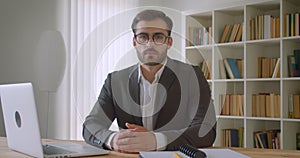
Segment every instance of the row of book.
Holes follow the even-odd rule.
[[[221,104],[220,105],[221,112],[219,113],[222,115],[239,116],[244,116],[244,95],[234,94],[221,94],[220,97]]]
[[[291,118],[298,118],[299,120],[300,116],[300,95],[298,94],[290,94],[289,97],[289,106],[288,104],[289,108],[288,113],[289,113],[288,117]]]
[[[260,93],[258,94],[253,94],[252,97],[252,116],[255,117],[266,117],[279,118],[280,116],[280,96],[279,94],[271,93]]]
[[[189,27],[189,36],[188,40],[190,40],[187,42],[188,46],[203,45],[213,44],[212,43],[212,27],[210,26],[206,28],[202,26],[200,27]]]
[[[257,77],[260,78],[279,78],[280,76],[280,58],[276,58],[262,57],[258,57],[258,73]]]
[[[299,150],[300,150],[300,133],[296,133],[296,149]]]
[[[280,149],[280,140],[281,142],[280,134],[280,130],[278,129],[274,130],[269,130],[259,131],[253,132],[254,144],[255,148],[273,149]]]
[[[211,62],[208,60],[204,60],[198,64],[199,67],[202,71],[204,75],[207,80],[210,79],[211,69]]]
[[[293,55],[289,55],[287,56],[288,64],[288,69],[289,77],[300,77],[300,50],[294,50],[293,53]]]
[[[280,37],[280,18],[278,17],[274,17],[271,15],[260,15],[250,20],[250,40],[256,40],[263,39],[276,38]]]
[[[238,128],[228,129],[222,129],[221,134],[222,134],[221,139],[222,137],[221,142],[221,146],[226,147],[243,147],[244,141],[243,142],[244,138],[243,140],[244,134],[244,128],[242,127]]]
[[[293,13],[286,13],[284,18],[285,22],[284,23],[285,26],[284,33],[286,37],[293,36],[299,36],[300,34],[300,28],[299,21],[300,19],[299,12],[295,12]]]
[[[243,65],[244,61],[245,60],[241,59],[226,58],[224,59],[219,61],[219,63],[220,75],[221,79],[235,79],[242,78],[243,76]]]
[[[236,24],[226,24],[223,30],[223,32],[220,39],[219,43],[236,42],[237,42],[242,40],[243,32],[243,23],[238,23]]]

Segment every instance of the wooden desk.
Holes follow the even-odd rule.
[[[229,148],[235,151],[239,152],[252,158],[281,158],[285,157],[292,158],[299,158],[300,156],[300,151],[294,150],[281,150],[267,149],[247,148]],[[24,155],[20,153],[13,151],[7,147],[7,142],[5,137],[0,137],[0,157],[11,158],[21,158],[19,157],[25,158],[29,158],[29,156]],[[138,158],[138,154],[128,154],[120,153],[112,151],[109,155],[97,156],[93,156],[96,158],[96,157],[103,158]],[[44,140],[42,141],[46,143],[49,142],[57,141],[55,140]],[[79,143],[83,143],[85,142],[79,141],[75,141],[74,142]]]
[[[0,137],[0,158],[18,158],[22,157],[23,158],[31,158],[31,157],[17,152],[12,150],[8,148],[7,144],[7,140],[6,137]],[[97,157],[104,158],[138,158],[138,155],[136,154],[126,154],[113,151],[110,151],[112,152],[108,155],[96,156],[88,157],[91,158]],[[51,142],[56,141],[62,141],[60,140],[43,140],[43,143]],[[86,142],[80,141],[74,141],[72,142],[79,143],[84,143]]]

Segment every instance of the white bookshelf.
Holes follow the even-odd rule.
[[[263,0],[260,2],[240,4],[229,8],[216,8],[212,10],[198,11],[186,13],[183,31],[188,38],[189,36],[189,27],[193,27],[201,25],[205,27],[212,26],[212,44],[196,46],[187,46],[187,40],[183,41],[185,46],[184,53],[185,51],[186,62],[196,65],[204,59],[211,61],[211,74],[209,82],[211,88],[217,114],[217,137],[214,145],[219,146],[221,142],[221,130],[227,128],[235,128],[244,127],[244,147],[250,148],[254,147],[253,134],[254,131],[274,129],[281,129],[280,135],[281,139],[280,145],[282,149],[296,149],[296,133],[300,131],[300,119],[292,119],[288,118],[288,94],[300,93],[300,77],[289,77],[288,72],[287,56],[292,54],[294,49],[300,49],[300,36],[288,37],[284,35],[284,14],[300,11],[300,0]],[[267,39],[255,40],[250,40],[250,30],[249,21],[256,16],[270,14],[276,17],[280,17],[280,37]],[[260,117],[252,117],[252,94],[257,94],[263,92],[273,92],[280,95],[280,118]],[[228,116],[220,115],[220,94],[242,94],[244,97],[244,116]],[[228,57],[244,59],[242,79],[221,79],[219,69],[219,60],[223,59]],[[280,78],[257,78],[258,67],[257,66],[257,59],[259,56],[280,58]],[[219,43],[225,24],[244,23],[242,41],[238,42],[224,43]]]

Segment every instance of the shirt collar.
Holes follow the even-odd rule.
[[[158,78],[156,79],[160,78],[164,69],[168,59],[166,58],[163,62],[163,66],[157,71],[155,75],[155,79]],[[143,73],[142,75],[141,64],[140,62],[138,65],[138,83],[142,82],[141,81],[142,76],[144,79]]]

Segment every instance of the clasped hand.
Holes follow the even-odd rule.
[[[141,126],[133,124],[126,123],[126,127],[129,129],[123,129],[118,132],[113,138],[112,145],[113,149],[120,152],[131,153],[136,153],[142,151],[147,151],[156,150],[156,139],[154,133]]]

